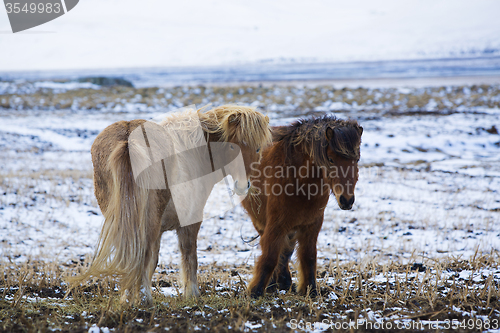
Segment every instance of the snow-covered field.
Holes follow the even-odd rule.
[[[374,257],[381,261],[404,261],[415,254],[427,257],[460,256],[467,258],[476,252],[487,253],[500,251],[500,227],[498,223],[500,212],[500,137],[496,131],[500,126],[500,113],[498,109],[480,108],[464,109],[451,115],[428,112],[387,113],[377,109],[365,110],[344,105],[344,109],[334,112],[338,117],[358,119],[364,128],[360,179],[357,187],[356,202],[352,211],[341,211],[334,200],[330,200],[319,242],[320,264],[338,257],[347,261]],[[23,261],[30,257],[66,262],[91,254],[97,240],[102,218],[92,192],[92,169],[89,150],[96,135],[109,124],[122,119],[154,118],[159,112],[109,112],[76,110],[38,111],[3,110],[0,114],[0,152],[1,156],[0,231],[2,260]],[[256,234],[249,219],[240,207],[220,217],[205,221],[200,232],[199,253],[201,265],[219,262],[234,264],[251,263],[259,253],[258,247],[242,242]],[[175,233],[167,232],[163,237],[160,262],[167,264],[180,262]],[[296,118],[297,111],[288,111],[284,108],[268,112],[274,125],[287,123]],[[211,247],[214,251],[203,251]]]
[[[498,320],[497,289],[500,273],[497,266],[500,247],[500,110],[499,85],[470,86],[373,88],[336,88],[329,86],[210,87],[136,88],[102,88],[87,84],[25,81],[0,83],[0,208],[0,264],[5,268],[4,305],[40,306],[41,312],[46,301],[70,322],[44,321],[50,329],[89,327],[97,322],[101,307],[82,310],[66,308],[73,300],[59,300],[66,285],[58,279],[73,271],[76,264],[89,262],[95,247],[103,219],[93,194],[90,148],[97,134],[114,121],[140,118],[150,119],[194,101],[219,104],[227,102],[251,104],[270,116],[273,125],[290,123],[299,117],[327,114],[357,119],[364,128],[356,201],[351,211],[340,211],[334,198],[329,201],[318,243],[318,282],[324,298],[309,305],[309,313],[321,313],[321,318],[335,322],[351,319],[361,301],[364,307],[363,318],[376,323],[409,323],[408,319],[422,311],[434,311],[422,319],[431,319],[440,314],[440,328],[446,327],[448,318],[469,318]],[[277,294],[268,305],[251,305],[261,318],[227,323],[225,316],[227,305],[220,305],[217,296],[247,302],[233,295],[241,294],[251,277],[251,268],[260,253],[258,240],[247,242],[257,234],[242,208],[238,207],[204,221],[199,235],[198,248],[202,294],[216,298],[203,299],[211,305],[201,312],[184,305],[168,305],[179,301],[179,253],[175,232],[163,234],[158,271],[153,279],[159,284],[155,298],[174,314],[209,330],[212,325],[209,316],[217,317],[225,328],[240,324],[246,332],[275,326],[272,318],[297,318],[302,300],[288,294]],[[31,275],[35,285],[38,278],[52,280],[50,288],[26,287],[27,296],[21,286],[25,267],[42,267],[45,262],[48,271]],[[453,303],[464,289],[477,303]],[[178,319],[154,325],[173,327]],[[319,332],[329,326],[323,321],[316,323]],[[363,285],[364,294],[356,294],[356,285]],[[102,325],[116,328],[117,320]],[[7,317],[15,323],[19,316]],[[100,292],[88,293],[91,299]],[[132,311],[131,323],[137,322]]]

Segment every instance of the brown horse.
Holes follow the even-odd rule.
[[[182,273],[184,284],[184,295],[187,297],[199,295],[196,278],[197,264],[197,236],[201,222],[201,218],[188,225],[180,223],[178,201],[174,203],[172,182],[176,178],[152,178],[151,174],[143,173],[137,178],[136,172],[144,161],[146,165],[153,160],[151,147],[156,146],[156,153],[163,154],[172,142],[180,144],[188,141],[197,148],[204,145],[213,151],[216,142],[224,142],[234,149],[233,144],[240,147],[246,171],[245,178],[241,180],[241,175],[231,175],[237,179],[234,185],[235,191],[246,193],[249,187],[250,164],[260,158],[259,149],[268,145],[271,141],[269,118],[249,107],[227,105],[215,108],[206,112],[191,110],[171,115],[158,124],[143,120],[121,121],[111,125],[98,135],[92,146],[91,152],[94,169],[94,184],[96,198],[105,218],[93,262],[85,273],[69,280],[72,287],[91,277],[115,276],[119,278],[122,294],[122,302],[134,302],[142,291],[144,305],[152,305],[151,280],[157,264],[162,232],[169,230],[176,230],[179,238],[179,245],[182,256]],[[202,197],[202,203],[193,208],[201,212],[212,187],[195,189],[200,193],[191,193]],[[155,164],[159,167],[161,176],[169,171],[166,158]],[[180,175],[191,165],[182,165],[175,175]],[[216,161],[210,160],[212,169]],[[238,186],[238,178],[244,187]],[[189,202],[179,202],[185,204],[189,209]],[[152,141],[155,136],[161,140]]]
[[[288,290],[292,285],[289,267],[289,261],[298,242],[298,258],[300,262],[300,275],[298,291],[302,294],[316,296],[316,276],[317,238],[323,222],[325,209],[328,202],[330,193],[334,194],[340,208],[346,210],[351,209],[354,202],[354,190],[358,177],[358,161],[360,157],[360,146],[363,128],[354,120],[343,121],[329,116],[298,121],[288,126],[273,127],[273,144],[264,150],[261,161],[252,165],[252,180],[253,193],[245,198],[243,205],[249,214],[255,227],[261,236],[260,242],[262,253],[256,264],[253,279],[249,286],[250,295],[255,298],[263,295],[267,287]]]

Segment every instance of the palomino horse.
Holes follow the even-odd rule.
[[[343,121],[329,116],[298,121],[288,126],[277,127],[273,128],[273,145],[264,150],[261,161],[252,165],[252,182],[253,194],[246,197],[243,203],[261,237],[260,242],[262,253],[256,264],[253,279],[249,286],[250,295],[255,298],[263,295],[267,286],[284,290],[290,289],[292,282],[288,263],[298,242],[298,258],[300,262],[300,275],[298,291],[302,294],[316,295],[316,276],[317,238],[323,222],[325,208],[328,202],[330,193],[334,194],[340,208],[346,210],[351,209],[354,202],[354,190],[358,177],[358,161],[360,157],[360,145],[363,128],[354,120]]]
[[[161,236],[164,231],[176,229],[179,239],[179,245],[182,256],[182,273],[184,285],[184,296],[189,297],[199,295],[197,283],[197,236],[202,218],[188,223],[180,223],[178,201],[173,205],[172,178],[161,180],[165,186],[151,186],[159,180],[146,177],[136,177],[134,161],[149,160],[145,147],[141,147],[139,140],[143,132],[149,150],[154,144],[160,152],[167,148],[168,144],[159,140],[152,142],[151,138],[156,133],[166,130],[168,141],[188,141],[197,148],[204,144],[210,149],[217,142],[224,142],[230,145],[240,147],[246,171],[245,178],[240,180],[245,187],[241,188],[235,181],[235,192],[246,193],[249,187],[250,164],[260,158],[259,149],[268,145],[271,141],[269,118],[249,107],[228,105],[215,108],[203,113],[199,111],[191,110],[167,116],[163,121],[157,124],[143,120],[121,121],[111,125],[98,135],[92,146],[91,152],[94,169],[94,184],[96,198],[105,218],[94,258],[88,270],[82,275],[69,279],[70,285],[74,286],[91,277],[118,276],[122,293],[122,302],[130,301],[134,302],[141,291],[144,297],[143,301],[145,305],[153,305],[151,282],[158,260]],[[198,192],[191,195],[202,195],[201,205],[193,208],[201,212],[212,188],[199,188]],[[164,166],[169,164],[162,159],[159,164],[162,175],[168,171]],[[197,134],[192,124],[197,124],[201,134]],[[178,173],[190,165],[180,165]],[[210,160],[212,167],[216,161]]]

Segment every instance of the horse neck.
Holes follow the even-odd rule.
[[[319,169],[313,158],[303,146],[302,147],[303,143],[298,145],[291,149],[285,149],[283,142],[282,142],[275,148],[284,152],[285,154],[283,159],[281,162],[282,166],[285,168],[292,166],[297,169],[297,175],[300,183],[308,183],[315,182],[321,179],[323,175]],[[277,151],[271,153],[278,156]],[[300,177],[300,175],[304,176],[306,177]]]
[[[308,182],[315,181],[324,177],[323,175],[323,171],[317,165],[312,157],[305,153],[302,153],[303,157],[302,160],[301,167],[306,167],[308,171],[308,175],[307,179],[304,179],[304,182]]]

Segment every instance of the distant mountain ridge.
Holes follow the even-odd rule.
[[[74,70],[18,72],[0,72],[0,80],[14,80],[18,79],[35,80],[77,80],[83,77],[96,76],[126,79],[138,87],[173,85],[188,85],[214,83],[284,81],[314,81],[348,79],[426,78],[472,76],[500,76],[500,56],[481,57],[405,60],[365,61],[361,62],[303,63],[267,63],[263,62],[224,66],[175,67],[163,68],[140,68],[118,69]]]

